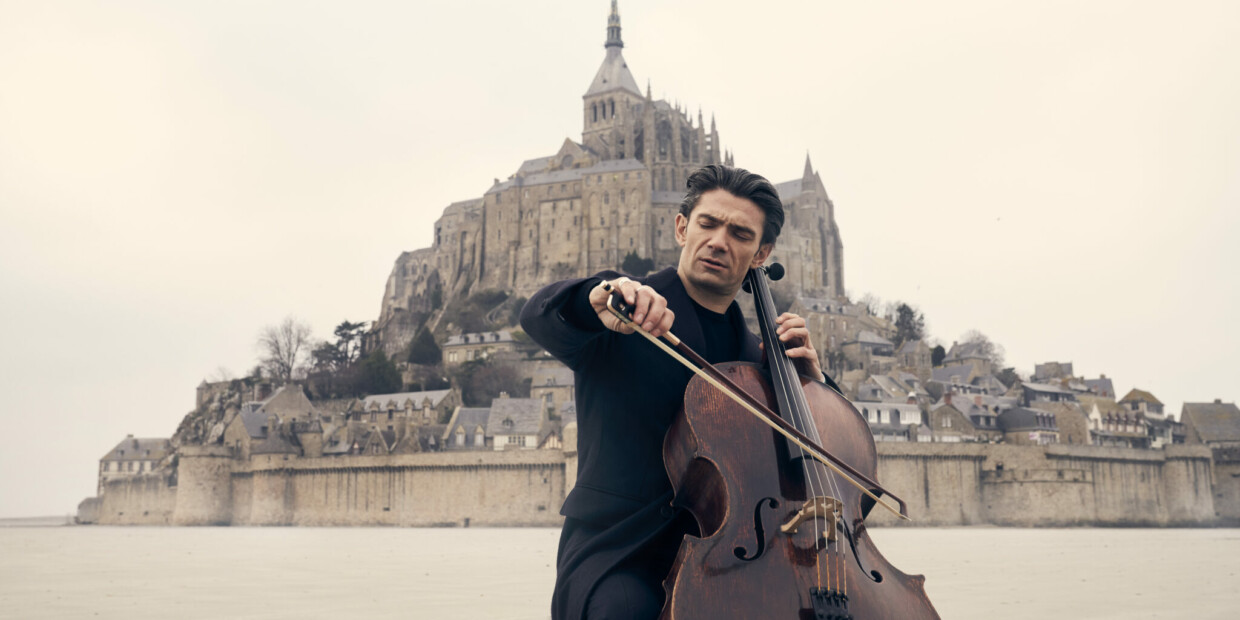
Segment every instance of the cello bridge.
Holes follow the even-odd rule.
[[[837,526],[841,516],[842,502],[834,498],[825,496],[819,496],[806,501],[805,505],[786,522],[780,526],[781,532],[791,535],[797,533],[798,529],[804,522],[815,519],[821,519],[825,520],[824,536],[828,542],[834,542],[838,539]]]

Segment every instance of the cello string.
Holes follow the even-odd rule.
[[[779,380],[780,388],[792,394],[785,393],[786,398],[790,396],[792,421],[797,430],[821,445],[821,438],[818,433],[816,425],[808,418],[809,405],[799,384],[795,388],[789,383]],[[819,495],[815,489],[815,482],[825,490],[830,489],[833,498],[843,497],[840,493],[837,479],[829,473],[824,474],[822,466],[815,462],[812,477],[805,462],[806,452],[801,448],[801,458],[807,481],[814,497]],[[836,541],[827,541],[827,549],[832,552],[828,556],[828,568],[832,557],[840,559],[847,553],[847,549],[837,532]],[[780,370],[786,379],[791,370],[791,361],[786,355],[786,349],[781,341],[777,337],[771,338],[777,345],[779,352]],[[773,307],[766,307],[766,301],[771,299],[766,281],[759,282],[763,292],[763,308],[769,314],[774,312]],[[838,590],[841,569],[837,560],[837,568],[835,572],[836,588]],[[815,547],[818,540],[818,522],[815,518]],[[774,330],[772,321],[762,323],[765,331],[769,325]],[[822,476],[826,475],[827,484],[823,483]],[[837,523],[837,531],[843,525]],[[774,369],[776,364],[771,364]]]
[[[776,382],[790,408],[791,422],[798,431],[807,436],[817,436],[815,425],[805,418],[808,406],[799,384],[794,388],[790,381],[797,376],[793,371],[791,360],[786,356],[786,348],[775,332],[774,311],[767,283],[764,279],[755,277],[755,292],[761,291],[763,295],[761,300],[762,310],[768,320],[762,321],[762,328],[768,340],[774,343],[773,348],[779,353],[772,352],[772,372],[779,375]],[[806,463],[808,456],[804,450],[798,446],[799,456],[810,500],[813,504],[823,494],[819,492],[819,487],[826,491],[820,475],[821,467],[815,463],[811,473],[810,464]],[[818,518],[813,518],[814,534],[813,542],[818,573],[818,587],[822,588],[821,569],[823,561],[823,550],[819,550],[819,542],[823,536]],[[830,565],[830,554],[827,556],[828,584],[831,576]],[[826,550],[830,550],[831,541],[827,541]]]

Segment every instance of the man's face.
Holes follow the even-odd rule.
[[[772,249],[772,244],[761,244],[765,214],[753,201],[738,197],[723,189],[716,189],[704,193],[687,218],[679,213],[676,217],[676,239],[682,250],[677,270],[694,286],[716,295],[732,296],[738,291],[748,270],[762,265]]]

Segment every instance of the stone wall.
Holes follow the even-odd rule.
[[[231,459],[226,448],[183,447],[179,455],[179,486],[169,486],[167,476],[142,476],[109,482],[98,502],[98,523],[111,524],[371,526],[557,526],[563,521],[557,512],[576,474],[575,425],[565,429],[567,453],[553,450],[430,453],[390,456],[287,458],[283,455],[257,455],[247,462]],[[1165,526],[1226,524],[1240,520],[1240,462],[1213,462],[1210,449],[1200,446],[1172,446],[1162,451],[1056,445],[953,444],[879,442],[878,481],[907,502],[913,521],[904,523],[877,507],[867,521],[873,525],[951,526],[981,524],[1012,526]]]
[[[1212,489],[1216,515],[1222,523],[1234,526],[1240,526],[1240,448],[1231,447],[1227,448],[1217,448],[1213,450],[1214,461]]]
[[[177,525],[225,525],[231,522],[231,494],[229,474],[233,465],[232,450],[225,446],[182,446],[178,451],[178,485],[176,489],[175,510],[172,516],[173,523]]]
[[[565,460],[558,451],[515,451],[483,454],[463,452],[376,457],[359,456],[252,463],[232,472],[233,525],[467,526],[557,526],[562,522],[558,512],[565,493]]]
[[[1209,451],[1196,446],[1172,446],[1163,451],[1054,445],[1044,447],[982,444],[928,444],[879,442],[879,482],[906,501],[913,520],[904,524],[878,508],[870,514],[875,524],[944,525],[990,524],[1020,527],[1106,525],[1135,526],[1212,525],[1216,518],[1210,482],[1212,464]]]
[[[171,525],[177,495],[177,487],[169,485],[168,476],[156,473],[107,481],[103,486],[98,505],[97,523],[105,525]]]

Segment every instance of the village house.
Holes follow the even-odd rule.
[[[231,449],[235,458],[250,459],[252,455],[261,454],[289,455],[301,452],[293,442],[291,424],[298,421],[302,422],[319,421],[318,414],[300,386],[287,385],[281,387],[262,401],[251,401],[242,404],[240,410],[225,423],[222,442]]]
[[[537,369],[532,372],[530,388],[530,397],[542,401],[549,415],[554,418],[558,417],[558,412],[563,405],[574,400],[574,372],[561,364],[555,365]]]
[[[1112,380],[1102,373],[1098,379],[1084,379],[1083,381],[1091,393],[1104,398],[1114,399],[1117,396],[1113,386]]]
[[[1134,388],[1118,402],[1134,412],[1138,412],[1150,419],[1162,419],[1166,417],[1163,403],[1147,391]]]
[[[1180,420],[1184,427],[1188,442],[1208,445],[1213,448],[1240,448],[1240,410],[1235,403],[1223,403],[1221,399],[1216,399],[1211,403],[1183,403]]]
[[[412,420],[419,424],[435,424],[450,417],[452,412],[461,402],[459,390],[455,388],[448,389],[371,395],[357,401],[347,414],[352,422],[367,422],[394,430],[397,420],[403,418]]]
[[[917,404],[872,402],[859,402],[854,404],[868,423],[875,441],[930,441],[929,428],[923,426],[922,413],[920,408]]]
[[[486,426],[490,415],[490,408],[457,407],[447,425],[441,438],[441,444],[445,451],[474,450],[484,450],[488,449]]]
[[[997,420],[1000,410],[1012,407],[1010,403],[1001,403],[1000,397],[981,394],[965,394],[949,391],[944,394],[943,399],[931,406],[928,416],[928,424],[933,441],[944,442],[976,441],[987,442],[997,441],[1003,436]]]
[[[857,334],[856,338],[843,344],[842,351],[850,366],[865,370],[872,374],[891,372],[895,365],[894,350],[894,344],[889,340],[870,330],[862,330]]]
[[[961,344],[954,341],[942,362],[941,366],[952,366],[962,364],[970,364],[975,366],[978,375],[989,374],[994,372],[990,358],[985,354],[985,343],[979,342],[968,342]]]
[[[923,381],[929,380],[932,364],[932,357],[930,348],[923,339],[914,339],[903,342],[895,353],[897,366],[903,371],[916,375]]]
[[[998,419],[999,427],[1003,433],[1003,442],[1018,445],[1043,445],[1059,443],[1059,431],[1055,414],[1026,408],[1017,407],[1005,411],[999,414]]]
[[[1058,385],[1032,382],[1025,382],[1020,385],[1021,389],[1021,404],[1025,407],[1030,407],[1039,404],[1065,402],[1073,402],[1077,400],[1074,392]]]
[[[1112,399],[1090,394],[1082,394],[1077,397],[1089,420],[1090,444],[1098,446],[1109,446],[1135,448],[1151,448],[1151,438],[1147,419],[1139,413],[1130,410]]]
[[[166,438],[136,438],[131,433],[100,459],[97,487],[97,494],[102,495],[106,482],[113,479],[129,477],[153,473],[162,461],[171,454],[171,441]]]
[[[497,451],[515,449],[536,449],[550,430],[549,420],[546,409],[542,400],[530,398],[510,398],[502,393],[500,398],[493,400],[487,422],[486,429],[491,435],[492,448]]]
[[[501,353],[507,353],[516,351],[517,345],[510,331],[506,330],[495,332],[469,333],[450,336],[442,348],[443,362],[445,368],[450,368],[469,361],[484,360]]]

